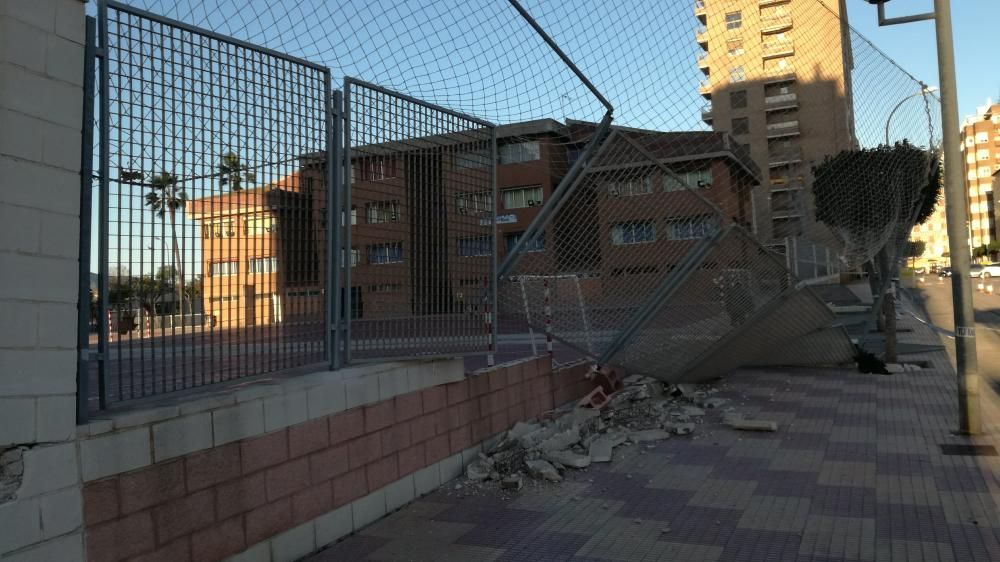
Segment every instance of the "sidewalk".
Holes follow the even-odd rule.
[[[459,479],[309,559],[313,562],[368,560],[391,561],[765,561],[1000,561],[1000,457],[943,454],[941,444],[999,445],[997,426],[1000,416],[991,401],[983,401],[991,433],[971,440],[950,435],[955,423],[954,373],[945,351],[902,356],[903,361],[930,361],[929,369],[888,376],[870,375],[839,369],[746,369],[721,380],[717,396],[729,398],[737,411],[780,422],[778,433],[740,433],[718,423],[721,414],[711,411],[694,437],[674,437],[651,448],[638,445],[616,449],[614,462],[578,471],[568,469],[564,483],[528,485],[511,500],[455,488]],[[914,331],[900,334],[904,341],[927,343],[938,339],[929,328],[906,315],[900,324]]]

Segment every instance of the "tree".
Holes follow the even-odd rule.
[[[228,152],[222,155],[219,166],[220,186],[224,187],[228,185],[232,191],[241,191],[244,187],[244,183],[250,183],[255,181],[255,174],[249,171],[248,165],[242,164],[237,154],[233,152]]]
[[[159,219],[168,216],[171,230],[172,250],[172,270],[177,275],[172,285],[177,288],[178,302],[183,312],[184,295],[182,290],[183,286],[183,262],[177,241],[175,217],[176,211],[184,206],[187,201],[187,196],[183,189],[177,186],[177,177],[164,171],[152,178],[150,185],[151,190],[146,194],[146,204]]]
[[[903,257],[917,258],[923,255],[926,249],[926,241],[908,241],[904,256]]]

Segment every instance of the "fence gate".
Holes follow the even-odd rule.
[[[330,76],[327,68],[107,0],[98,5],[99,72],[97,78],[99,140],[97,171],[95,259],[92,267],[99,272],[93,313],[98,351],[80,381],[90,387],[90,407],[244,377],[325,362],[329,350],[326,305],[328,230],[324,213],[332,182],[327,180],[331,125]]]
[[[495,127],[489,123],[358,80],[347,78],[344,89],[346,186],[344,208],[344,270],[341,301],[346,322],[346,360],[365,360],[381,358],[449,356],[491,352],[495,293],[492,281],[496,265],[495,213],[496,209],[495,162],[496,148]]]

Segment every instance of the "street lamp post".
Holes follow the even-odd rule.
[[[952,288],[956,351],[959,434],[976,434],[981,432],[981,420],[979,404],[979,383],[971,280],[969,274],[971,258],[967,243],[969,213],[961,165],[962,160],[959,138],[959,123],[950,0],[934,0],[934,12],[894,18],[886,18],[884,4],[889,0],[866,0],[871,4],[877,5],[879,26],[893,25],[934,19],[935,24],[941,97],[947,230],[952,268]]]
[[[918,96],[925,96],[938,90],[938,88],[921,83],[921,90],[905,97],[899,101],[896,106],[892,109],[887,119],[885,129],[885,144],[889,146],[890,142],[889,132],[891,120],[894,114],[902,105],[902,104],[908,100]]]

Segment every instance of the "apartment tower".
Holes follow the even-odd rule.
[[[977,114],[966,117],[961,130],[966,187],[969,199],[970,221],[970,243],[973,248],[988,245],[991,241],[1000,239],[994,207],[993,176],[1000,168],[1000,104],[988,103],[978,109]]]
[[[761,241],[772,243],[774,248],[799,257],[805,252],[815,255],[832,255],[823,248],[818,249],[810,241],[829,240],[814,220],[811,169],[827,156],[855,146],[851,94],[851,50],[845,0],[728,0],[705,0],[694,3],[698,25],[695,38],[700,48],[697,63],[704,75],[699,91],[706,101],[701,118],[715,130],[732,134],[738,142],[749,144],[754,161],[763,173],[763,181],[754,195],[756,226]]]

